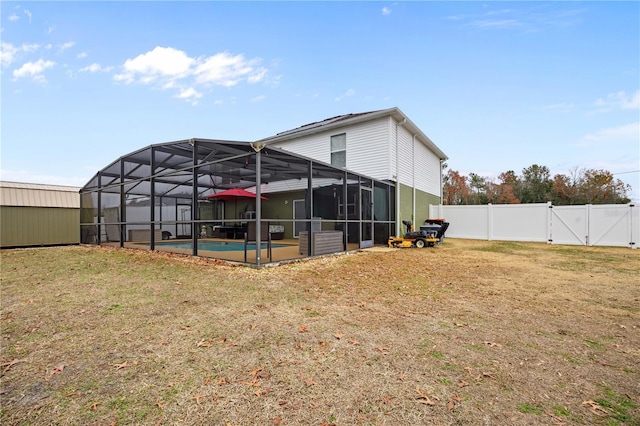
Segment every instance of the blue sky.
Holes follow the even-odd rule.
[[[16,2],[0,2],[2,51],[1,102],[1,178],[5,180],[82,186],[101,168],[124,154],[151,144],[195,137],[251,141],[335,115],[398,107],[449,156],[449,167],[464,174],[472,172],[492,178],[507,170],[521,171],[532,164],[546,165],[553,174],[584,168],[606,169],[633,186],[632,199],[640,200],[640,2],[495,2]]]

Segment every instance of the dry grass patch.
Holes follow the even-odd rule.
[[[2,251],[2,323],[0,421],[4,424],[207,424],[338,424],[488,424],[571,424],[634,425],[640,423],[640,252],[628,249],[551,246],[540,244],[450,240],[434,249],[406,249],[388,253],[360,253],[323,258],[258,270],[187,257],[138,251],[83,247]]]

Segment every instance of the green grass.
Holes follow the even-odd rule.
[[[634,385],[640,381],[634,349],[640,346],[640,338],[635,331],[635,314],[610,303],[582,303],[581,298],[632,302],[639,294],[628,274],[609,267],[626,263],[640,271],[640,255],[630,259],[624,250],[610,249],[613,260],[589,271],[561,272],[547,269],[550,262],[580,259],[557,252],[545,244],[497,243],[455,241],[428,251],[411,250],[327,257],[260,270],[223,265],[201,259],[136,251],[81,247],[2,251],[0,357],[3,364],[26,359],[9,367],[2,377],[0,424],[46,426],[53,424],[139,425],[146,424],[273,424],[279,417],[283,424],[452,424],[510,424],[515,411],[529,425],[548,425],[553,421],[545,412],[565,419],[567,424],[638,424]],[[600,417],[579,405],[596,397],[610,416]],[[453,409],[448,408],[451,396],[460,394]],[[502,347],[492,347],[482,342],[500,342]],[[541,404],[542,395],[548,396],[549,405]],[[65,370],[50,375],[61,364]]]
[[[585,339],[585,343],[590,349],[594,350],[601,351],[605,350],[606,346],[602,343],[598,341],[591,339]]]
[[[442,352],[438,351],[432,351],[428,354],[432,357],[438,359],[444,359],[445,357],[445,356]]]
[[[556,404],[552,407],[553,409],[554,415],[558,416],[559,417],[565,417],[570,416],[571,412],[564,407]]]
[[[610,418],[615,424],[636,425],[640,424],[640,416],[635,416],[629,411],[637,409],[637,404],[627,397],[616,394],[614,391],[607,387],[602,387],[605,397],[593,399],[595,402],[609,411]]]
[[[541,415],[544,411],[539,407],[531,404],[525,403],[521,404],[520,403],[517,407],[520,412],[527,414],[532,414]]]
[[[514,242],[493,242],[493,243],[474,248],[474,250],[485,252],[495,253],[502,254],[511,254],[516,255],[525,256],[534,251],[531,246]]]
[[[576,365],[581,365],[582,362],[580,360],[570,356],[566,356],[565,359],[565,360],[571,364]]]

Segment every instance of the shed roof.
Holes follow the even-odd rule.
[[[20,182],[0,181],[0,205],[5,206],[38,207],[79,208],[80,204],[79,187],[56,185],[26,183]]]

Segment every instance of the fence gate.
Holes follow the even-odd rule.
[[[572,206],[555,206],[549,205],[550,211],[550,236],[549,243],[555,244],[588,245],[589,225],[589,211],[586,205]]]
[[[637,239],[638,235],[634,233],[634,227],[638,229],[638,224],[633,222],[638,222],[638,209],[632,204],[627,205],[589,205],[589,245],[600,246],[617,246],[619,241],[627,241],[631,248],[635,248],[635,243],[634,238]]]

